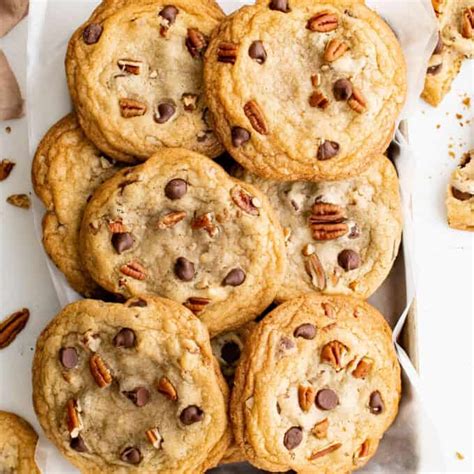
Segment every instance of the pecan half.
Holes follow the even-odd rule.
[[[323,92],[319,90],[316,90],[316,91],[312,93],[309,99],[309,103],[311,107],[318,107],[322,109],[326,109],[329,105],[330,104],[329,99],[325,96]]]
[[[137,61],[128,59],[119,59],[117,63],[118,66],[121,71],[126,72],[133,75],[139,75],[141,71],[141,68],[143,63],[141,61]]]
[[[206,49],[208,44],[208,40],[205,35],[195,28],[188,28],[187,32],[186,45],[187,48],[192,57],[196,58],[202,56]]]
[[[322,348],[320,356],[321,362],[325,362],[331,365],[336,371],[340,371],[343,367],[343,357],[347,354],[348,348],[339,341],[335,340],[328,343]]]
[[[269,132],[264,115],[256,101],[252,100],[245,104],[244,108],[244,112],[247,117],[255,131],[263,135],[267,135]]]
[[[144,103],[134,99],[121,98],[123,99],[119,99],[119,104],[121,116],[125,118],[130,118],[139,116],[143,116],[147,110],[147,105]]]
[[[335,444],[328,446],[328,447],[321,450],[314,450],[309,459],[311,461],[331,453],[335,451],[340,448],[342,444],[340,443],[335,443]]]
[[[208,233],[210,237],[215,237],[218,233],[218,228],[213,222],[214,214],[209,212],[193,218],[191,222],[191,229],[203,229]]]
[[[17,336],[26,325],[28,321],[30,313],[28,309],[24,308],[23,309],[12,314],[5,320],[0,324],[0,349],[6,348],[8,346],[14,341]]]
[[[326,224],[317,224],[311,225],[314,240],[324,241],[327,240],[333,240],[343,236],[348,232],[348,227],[346,223],[334,224],[328,223]]]
[[[329,426],[329,422],[327,418],[319,422],[312,428],[311,433],[318,439],[323,439],[327,437],[327,431]]]
[[[469,39],[473,38],[474,34],[474,7],[470,7],[465,9],[462,15],[461,33],[464,38]]]
[[[190,297],[184,304],[184,306],[192,311],[195,315],[199,315],[200,314],[204,311],[206,307],[211,301],[210,299],[201,297]]]
[[[0,162],[0,181],[3,181],[8,178],[15,165],[15,163],[8,160],[9,159],[5,159]]]
[[[260,216],[260,212],[258,208],[258,204],[255,198],[245,191],[239,186],[235,186],[230,192],[232,200],[238,207],[248,214],[256,216]]]
[[[332,240],[340,237],[346,234],[349,230],[348,226],[344,222],[346,215],[344,209],[334,204],[318,202],[313,205],[311,214],[309,220],[309,224],[315,240]]]
[[[352,374],[355,378],[365,378],[370,372],[372,368],[374,363],[373,360],[367,357],[363,357],[358,363]]]
[[[158,382],[157,385],[157,390],[164,395],[170,400],[174,401],[178,400],[178,397],[177,392],[175,388],[171,382],[166,376],[162,376]]]
[[[147,430],[145,434],[150,443],[156,449],[160,449],[163,441],[163,439],[159,432],[158,428],[152,428],[154,429]]]
[[[367,105],[366,101],[360,90],[354,86],[353,87],[352,96],[348,99],[348,104],[352,109],[358,113],[362,113],[366,111]]]
[[[11,205],[24,209],[29,209],[31,205],[31,201],[28,195],[24,194],[15,194],[7,197],[6,201]]]
[[[338,18],[336,14],[327,11],[323,11],[311,17],[307,24],[307,29],[314,32],[327,32],[335,30],[338,26]]]
[[[168,229],[173,227],[184,219],[187,215],[185,211],[174,211],[166,214],[159,219],[157,223],[157,228],[163,230]]]
[[[112,382],[112,377],[111,372],[109,368],[101,357],[101,356],[95,353],[91,357],[89,362],[90,368],[91,373],[99,387],[102,388],[109,386]]]
[[[342,40],[337,38],[334,38],[327,43],[324,54],[324,60],[328,62],[334,61],[343,55],[350,47]]]
[[[305,261],[305,269],[311,279],[312,284],[316,289],[323,290],[326,288],[326,276],[323,268],[318,256],[314,253],[308,257]]]
[[[305,412],[309,411],[311,407],[314,403],[316,392],[314,388],[310,386],[304,386],[300,385],[298,388],[298,399],[301,409]]]
[[[370,453],[370,441],[371,440],[367,439],[361,445],[358,450],[354,453],[353,460],[354,464],[356,464],[361,460],[367,457]]]
[[[226,63],[235,64],[237,58],[238,46],[237,44],[229,42],[221,42],[218,47],[217,54],[218,62]]]
[[[75,399],[70,399],[67,403],[67,425],[69,433],[71,438],[77,438],[80,432],[83,428],[82,421],[80,415],[80,411],[77,403]]]
[[[135,261],[132,261],[120,267],[120,272],[125,275],[137,280],[146,280],[146,269],[139,263]]]

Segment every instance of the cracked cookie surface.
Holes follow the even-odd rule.
[[[223,21],[215,31],[206,54],[205,77],[207,99],[215,120],[216,132],[227,149],[240,164],[257,175],[276,180],[298,180],[341,179],[359,174],[369,166],[371,154],[384,152],[393,134],[393,125],[404,103],[406,94],[406,66],[400,46],[389,26],[361,2],[348,1],[315,3],[309,0],[272,0],[244,7]]]
[[[250,462],[259,468],[274,471],[316,472],[321,473],[348,472],[361,467],[373,456],[384,433],[392,423],[397,413],[401,387],[399,367],[392,341],[390,328],[381,314],[361,300],[345,296],[308,295],[282,304],[259,323],[251,335],[237,370],[231,405],[231,414],[235,436],[239,445]]]
[[[103,2],[95,11],[90,19],[77,30],[70,41],[66,59],[67,77],[70,91],[81,125],[89,139],[109,156],[122,161],[144,160],[162,147],[184,147],[216,158],[223,150],[213,133],[203,91],[203,56],[210,34],[224,16],[218,4],[210,0],[193,1],[177,0],[171,3],[164,0],[111,0]]]
[[[86,297],[100,296],[103,292],[85,269],[79,254],[79,235],[82,216],[86,205],[96,188],[120,169],[118,165],[104,155],[86,138],[79,125],[75,116],[71,114],[62,119],[48,131],[38,147],[32,164],[32,179],[35,191],[47,209],[42,222],[44,247],[51,259],[64,274],[72,288]]]
[[[276,182],[257,177],[245,171],[238,170],[236,175],[253,184],[268,197],[282,225],[285,237],[288,261],[286,275],[276,297],[281,302],[313,291],[331,294],[346,294],[366,298],[373,294],[386,278],[397,255],[401,238],[402,224],[399,184],[395,168],[387,158],[381,155],[372,157],[372,165],[367,171],[357,177],[337,182],[324,181],[316,182],[303,181],[291,182]]]
[[[70,461],[84,472],[98,473],[153,472],[173,473],[202,472],[215,465],[222,456],[230,440],[227,416],[227,388],[212,353],[207,330],[186,308],[172,301],[150,296],[145,296],[127,301],[126,305],[84,300],[68,305],[45,329],[38,340],[33,367],[34,402],[37,415],[47,435]]]
[[[185,304],[208,326],[211,335],[240,326],[256,317],[272,302],[283,277],[286,260],[283,236],[280,226],[265,196],[252,186],[230,177],[222,168],[206,157],[181,149],[163,149],[142,165],[119,172],[96,192],[86,208],[81,230],[81,248],[83,260],[92,277],[103,287],[109,291],[127,296],[144,293],[154,293]]]

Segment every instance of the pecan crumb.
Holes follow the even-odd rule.
[[[8,197],[7,198],[7,202],[12,205],[21,208],[25,209],[29,209],[31,205],[31,201],[28,195],[24,194],[15,194]]]
[[[15,165],[15,163],[7,159],[5,159],[0,162],[0,181],[3,181],[8,178]]]

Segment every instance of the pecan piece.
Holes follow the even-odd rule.
[[[367,104],[365,99],[360,90],[357,88],[353,86],[352,95],[348,100],[348,104],[352,109],[358,113],[363,113],[366,109]]]
[[[311,107],[318,107],[322,109],[326,109],[329,105],[330,103],[328,99],[321,90],[317,90],[316,91],[312,93],[309,99],[309,103]]]
[[[336,371],[340,371],[343,367],[343,363],[342,359],[348,351],[348,348],[339,341],[335,340],[328,343],[322,348],[320,358],[321,362],[325,362],[331,365]]]
[[[312,428],[311,433],[318,439],[323,439],[327,437],[327,431],[329,426],[329,422],[327,418],[319,422]]]
[[[162,376],[157,384],[157,390],[164,395],[170,400],[174,401],[178,400],[178,397],[177,392],[175,388],[171,382],[166,376]]]
[[[248,214],[256,216],[260,216],[260,212],[258,208],[260,204],[257,199],[249,194],[245,191],[239,186],[235,186],[230,192],[232,200],[238,207]]]
[[[15,195],[11,195],[5,200],[11,205],[24,209],[29,209],[31,205],[31,201],[28,195],[24,194],[13,194]]]
[[[335,319],[335,308],[330,303],[324,302],[321,305],[324,311],[326,317],[333,319]]]
[[[237,58],[238,46],[237,44],[229,42],[221,42],[218,47],[217,54],[218,62],[233,64],[235,64]]]
[[[142,64],[142,62],[128,59],[119,59],[117,63],[118,66],[121,71],[134,75],[140,75]]]
[[[15,165],[15,163],[8,160],[9,159],[5,159],[0,162],[0,181],[3,181],[8,178]]]
[[[210,237],[215,237],[218,232],[218,228],[213,222],[213,217],[214,217],[213,213],[206,213],[199,216],[194,217],[191,222],[191,229],[203,229],[208,233]]]
[[[202,56],[206,49],[208,44],[208,40],[205,35],[195,28],[188,28],[186,41],[185,43],[188,50],[192,57],[196,58]]]
[[[336,14],[324,11],[317,14],[310,18],[307,24],[307,29],[313,32],[329,32],[335,30],[338,26],[338,18]]]
[[[321,450],[314,450],[309,459],[311,461],[312,461],[335,451],[340,448],[342,444],[340,443],[335,443],[335,444],[328,446],[328,447]]]
[[[356,378],[360,378],[364,379],[370,372],[372,368],[374,363],[373,360],[367,357],[363,357],[359,362],[356,367],[352,373],[352,375]]]
[[[192,112],[196,110],[197,106],[198,95],[190,93],[183,93],[181,99],[185,111],[190,112]]]
[[[80,432],[83,428],[82,420],[81,420],[79,407],[77,402],[73,399],[69,399],[67,403],[67,425],[69,433],[71,438],[77,438]]]
[[[146,431],[146,436],[152,446],[156,449],[160,449],[163,441],[163,439],[159,432],[158,428],[153,428],[151,429]]]
[[[361,460],[365,458],[369,455],[370,451],[370,440],[366,439],[361,445],[358,450],[354,453],[353,460],[354,464],[356,464]]]
[[[11,344],[26,325],[28,321],[30,313],[28,309],[24,308],[23,309],[12,314],[5,320],[0,324],[0,349],[5,348]]]
[[[474,7],[470,7],[465,9],[462,16],[462,20],[461,33],[464,38],[469,39],[473,38],[474,34]]]
[[[305,412],[309,411],[311,407],[314,403],[316,392],[314,388],[310,386],[304,386],[300,385],[298,388],[298,399],[301,409]]]
[[[195,315],[199,315],[200,314],[204,311],[206,307],[211,301],[210,299],[202,297],[190,297],[184,304],[185,307],[192,311]]]
[[[120,272],[125,275],[137,280],[146,280],[146,269],[139,263],[135,261],[132,261],[120,267]]]
[[[99,387],[102,388],[109,386],[112,382],[112,377],[111,372],[109,368],[101,357],[101,356],[95,353],[91,356],[89,363],[91,373]]]
[[[168,229],[173,227],[184,219],[187,215],[185,211],[175,211],[168,213],[163,216],[158,220],[157,224],[157,228],[163,230]]]
[[[252,126],[258,133],[266,136],[269,132],[264,115],[256,101],[252,100],[245,104],[244,109],[245,114],[249,120]]]
[[[133,99],[121,98],[123,99],[119,99],[119,104],[121,116],[125,118],[130,118],[139,116],[143,116],[147,110],[147,105],[137,100]]]
[[[318,256],[314,253],[308,257],[305,261],[305,269],[311,279],[312,284],[316,289],[323,290],[326,288],[326,276],[323,268]]]
[[[344,54],[350,47],[342,40],[337,38],[334,38],[327,43],[324,54],[324,60],[328,62],[333,62]]]
[[[116,219],[118,220],[108,222],[108,227],[111,233],[115,234],[126,233],[127,229],[126,228],[121,220],[122,219]]]

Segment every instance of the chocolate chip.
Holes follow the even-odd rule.
[[[121,460],[130,464],[137,465],[141,462],[142,458],[142,455],[139,449],[135,447],[127,447],[122,451],[121,456]]]
[[[355,223],[352,227],[348,236],[349,239],[355,239],[359,237],[360,235],[360,229],[358,225],[356,224]]]
[[[271,10],[280,11],[284,13],[286,13],[290,11],[290,9],[288,5],[288,0],[271,0],[269,7]]]
[[[280,341],[280,349],[284,350],[288,350],[294,348],[295,346],[295,344],[290,338],[286,337],[282,337]]]
[[[338,154],[340,146],[337,142],[325,140],[319,147],[317,154],[317,159],[324,161],[332,158]]]
[[[150,398],[150,394],[148,390],[144,387],[138,387],[131,391],[124,391],[123,394],[128,398],[138,407],[143,407],[148,403]]]
[[[84,29],[83,34],[83,39],[85,43],[89,45],[97,43],[101,36],[103,31],[103,27],[101,25],[97,24],[90,24]]]
[[[127,302],[127,307],[147,307],[147,302],[144,300],[140,298],[133,298]]]
[[[339,79],[334,83],[333,88],[333,92],[334,96],[337,101],[344,101],[349,99],[352,95],[353,90],[352,83],[347,79]]]
[[[451,191],[454,198],[461,201],[465,201],[471,199],[474,195],[470,193],[461,191],[458,189],[454,187],[451,187]]]
[[[190,405],[181,412],[180,417],[181,422],[185,425],[190,425],[200,421],[204,418],[204,413],[198,406],[194,405]]]
[[[444,45],[442,37],[439,31],[438,33],[438,40],[435,48],[433,52],[433,56],[435,54],[439,54],[443,51]]]
[[[301,337],[309,340],[314,339],[314,338],[316,334],[316,328],[313,324],[307,323],[306,323],[297,327],[294,332],[294,336],[297,337]]]
[[[72,369],[76,367],[78,363],[78,355],[76,349],[72,347],[61,348],[59,355],[60,356],[60,360],[63,366],[68,369]]]
[[[356,269],[360,266],[360,258],[358,253],[353,250],[349,249],[345,249],[338,254],[338,264],[346,271],[350,271]]]
[[[317,392],[315,402],[318,408],[322,410],[332,410],[337,406],[339,402],[337,394],[333,390],[329,389],[323,389]]]
[[[427,68],[427,74],[432,75],[436,75],[440,73],[443,67],[443,63],[436,65]]]
[[[224,344],[221,349],[221,356],[229,365],[234,363],[238,361],[241,355],[241,350],[239,345],[233,341],[229,341]]]
[[[123,328],[115,336],[113,341],[115,346],[118,347],[130,348],[134,347],[136,342],[136,338],[135,334],[133,330],[128,328]]]
[[[249,141],[251,136],[249,131],[243,128],[239,127],[233,127],[231,132],[232,136],[232,143],[234,147],[240,147]]]
[[[70,443],[70,447],[76,451],[79,452],[86,452],[88,451],[84,441],[80,435],[79,435],[75,438],[71,438]]]
[[[133,247],[134,239],[130,233],[124,232],[126,233],[116,233],[112,235],[112,244],[118,254],[120,254]]]
[[[183,257],[179,257],[175,262],[174,271],[175,275],[182,281],[190,281],[194,278],[195,272],[195,268],[193,263]]]
[[[239,286],[245,282],[246,276],[245,272],[241,269],[239,268],[235,268],[230,271],[224,279],[222,284],[225,286],[235,286],[233,287]]]
[[[187,182],[182,179],[173,179],[167,183],[165,189],[165,193],[166,197],[172,200],[176,200],[182,198],[187,192]]]
[[[175,104],[168,102],[164,102],[158,105],[156,113],[154,115],[154,119],[157,123],[162,124],[163,124],[170,120],[173,115],[174,115],[176,111],[176,107]]]
[[[249,55],[252,59],[256,60],[257,63],[261,64],[265,63],[267,56],[267,54],[263,44],[262,41],[254,41],[249,48]]]
[[[301,444],[303,436],[303,432],[301,427],[292,427],[285,433],[283,442],[285,447],[289,450],[291,450],[295,448],[299,445]]]
[[[369,403],[370,412],[373,414],[378,414],[376,415],[383,413],[384,409],[384,404],[381,395],[379,391],[375,391],[371,393]]]
[[[179,13],[179,11],[175,6],[171,5],[167,5],[160,11],[159,15],[163,18],[168,21],[169,25],[171,25],[175,22],[176,18]]]

